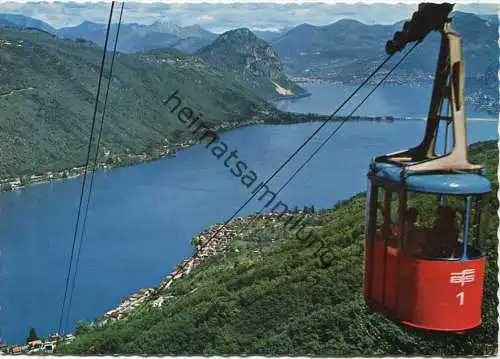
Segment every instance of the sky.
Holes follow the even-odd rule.
[[[211,3],[192,3],[188,0],[181,3],[157,3],[143,1],[129,2],[125,3],[123,23],[131,23],[150,24],[156,21],[167,21],[183,26],[198,24],[211,31],[218,33],[240,27],[247,27],[253,30],[277,30],[305,23],[316,25],[326,25],[343,18],[352,18],[367,24],[391,24],[409,17],[416,9],[417,3],[411,4],[407,3],[387,4],[382,3],[370,4],[357,3],[353,4],[341,3],[322,3],[307,1],[303,3],[254,2],[250,3],[232,0],[233,4]],[[51,2],[29,1],[0,1],[0,12],[21,14],[42,20],[57,28],[77,25],[84,21],[105,22],[109,11],[110,3],[93,1],[83,2],[71,2],[63,0]],[[457,4],[454,9],[470,12],[498,14],[498,5],[493,3],[488,4],[483,3]]]

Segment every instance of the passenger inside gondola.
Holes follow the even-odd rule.
[[[434,223],[432,244],[425,255],[437,258],[446,258],[450,259],[457,258],[461,255],[461,246],[458,240],[458,230],[456,226],[456,215],[454,209],[448,206],[439,206],[437,212],[437,217]]]
[[[408,254],[414,256],[418,256],[422,254],[424,250],[424,234],[418,223],[418,219],[419,213],[416,208],[411,207],[406,210],[405,217],[405,226],[404,241],[403,250]]]

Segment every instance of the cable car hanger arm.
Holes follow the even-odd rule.
[[[425,135],[422,141],[418,146],[405,150],[377,157],[376,161],[396,163],[406,167],[407,171],[415,173],[428,172],[480,171],[483,166],[470,163],[467,153],[467,145],[466,126],[464,106],[464,84],[465,72],[461,52],[460,35],[451,29],[451,20],[448,16],[454,5],[446,3],[442,4],[423,3],[419,5],[419,10],[413,14],[411,21],[405,23],[402,32],[396,32],[393,39],[386,44],[386,53],[392,54],[403,49],[407,43],[415,41],[420,42],[432,31],[439,31],[441,35],[441,44],[434,81],[432,97],[427,119]],[[442,156],[436,156],[435,149],[439,125],[442,120],[453,124],[454,147]],[[445,98],[449,108],[450,116],[442,116],[441,111]]]
[[[451,20],[447,17],[455,5],[447,3],[440,4],[426,3],[420,3],[417,10],[413,15],[411,20],[406,22],[403,27],[403,31],[399,31],[395,33],[393,39],[388,41],[385,48],[387,54],[390,55],[402,50],[409,42],[422,42],[431,31],[441,31],[443,28],[445,23]]]

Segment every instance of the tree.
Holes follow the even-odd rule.
[[[0,185],[0,191],[11,191],[12,189],[12,187],[10,183],[4,183]]]
[[[28,182],[29,181],[29,177],[26,175],[24,175],[20,177],[20,184],[23,186],[25,186]]]
[[[77,321],[76,326],[75,334],[78,335],[84,334],[84,333],[88,332],[89,328],[89,327],[85,321],[81,320],[79,321]]]
[[[33,341],[38,340],[38,338],[36,333],[36,329],[32,327],[29,330],[29,336],[28,336],[26,341],[27,343]]]

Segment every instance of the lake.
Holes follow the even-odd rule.
[[[411,86],[403,86],[395,84],[387,84],[379,87],[354,114],[362,116],[384,116],[391,115],[395,117],[426,117],[428,113],[432,91],[432,84],[415,84]],[[311,96],[294,100],[285,100],[277,102],[277,107],[284,111],[304,113],[310,112],[330,115],[357,87],[357,85],[321,84],[299,84],[309,92]],[[368,95],[373,86],[366,86],[355,95],[337,115],[348,115],[363,98]],[[491,118],[492,116],[468,106],[465,111],[469,118]]]
[[[91,321],[118,305],[124,298],[140,288],[156,286],[183,259],[192,254],[191,238],[210,225],[227,219],[250,195],[249,190],[202,144],[177,153],[177,157],[128,167],[98,172],[96,177],[70,318],[72,325],[79,319]],[[0,269],[0,313],[1,335],[8,343],[23,342],[30,327],[35,327],[41,336],[57,329],[72,241],[82,177],[70,180],[34,186],[14,192],[0,194],[0,231],[2,235]],[[326,208],[365,189],[367,167],[371,157],[416,145],[423,135],[425,121],[412,120],[389,123],[359,122],[346,123],[338,133],[278,197],[289,206],[313,205],[317,208]],[[237,129],[222,135],[222,139],[263,181],[318,127],[319,122],[289,125],[261,125]],[[393,110],[407,116],[418,114],[414,108],[419,102],[413,88],[398,88],[399,99],[407,99],[395,109],[393,102],[381,100],[379,107],[372,103],[373,115],[396,115]],[[276,191],[287,178],[337,125],[333,123],[326,126],[282,172],[271,182],[270,187]],[[469,142],[498,138],[497,122],[469,121]],[[338,99],[313,101],[317,93],[312,96],[289,104],[296,112],[299,107],[308,112],[320,112],[339,103]],[[245,215],[260,210],[262,203],[255,199],[241,214]],[[386,96],[391,97],[394,92],[391,88]]]

